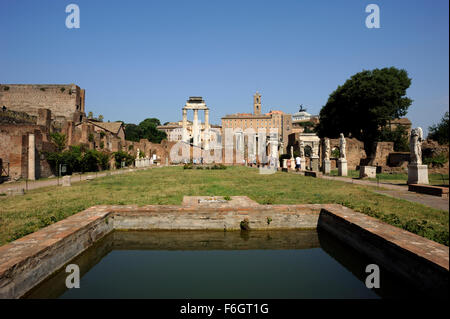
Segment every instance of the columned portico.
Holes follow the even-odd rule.
[[[205,113],[205,124],[204,129],[209,131],[209,109],[206,105],[202,97],[190,97],[186,104],[183,108],[183,118],[182,129],[183,135],[182,137],[183,141],[189,143],[190,139],[190,135],[187,130],[187,110],[193,110],[194,114],[193,124],[192,127],[192,131],[193,145],[201,147],[202,145],[202,137],[200,123],[199,125],[198,112],[199,110],[203,110]],[[207,145],[204,146],[207,147]]]

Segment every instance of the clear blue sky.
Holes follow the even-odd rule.
[[[263,112],[278,109],[290,113],[296,112],[300,103],[304,104],[310,113],[317,114],[328,99],[329,94],[353,74],[362,70],[393,66],[406,69],[413,81],[407,95],[414,100],[407,115],[415,126],[426,128],[440,119],[449,106],[449,0],[418,1],[410,0],[362,0],[233,1],[196,0],[172,1],[28,0],[0,0],[0,83],[74,83],[86,89],[86,111],[104,115],[105,119],[137,123],[146,117],[157,117],[163,122],[180,120],[182,107],[189,96],[202,95],[210,109],[211,122],[219,124],[222,116],[233,112],[252,112],[252,95],[257,90],[262,94]],[[377,3],[381,11],[381,29],[366,29],[366,4]],[[67,29],[65,7],[71,3],[79,4],[81,14],[81,29]]]

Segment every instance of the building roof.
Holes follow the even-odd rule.
[[[92,123],[92,124],[97,126],[103,129],[112,133],[117,134],[122,126],[123,126],[123,123],[121,122],[106,122],[92,121],[88,119],[88,122]]]
[[[240,113],[230,114],[223,117],[221,118],[224,119],[269,119],[275,114],[286,114],[282,111],[276,110],[272,110],[268,113],[257,115],[250,113]]]

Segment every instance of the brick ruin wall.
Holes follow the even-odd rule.
[[[49,133],[46,127],[34,125],[1,124],[0,127],[0,157],[2,160],[4,168],[6,168],[9,162],[9,175],[12,180],[28,177],[28,134],[35,134],[35,156],[36,178],[48,177],[53,174],[48,163],[47,162],[44,157],[44,152],[49,151],[54,151],[55,149],[54,145],[49,140]]]
[[[23,112],[33,116],[38,116],[38,109],[50,109],[51,111],[53,120],[70,120],[80,122],[80,116],[84,117],[84,99],[85,91],[74,85],[40,85],[2,84],[0,87],[0,107],[6,106],[8,110]]]
[[[367,158],[366,153],[364,149],[364,143],[354,138],[346,138],[346,154],[348,169],[354,170],[360,165],[361,159]],[[337,139],[330,139],[330,146],[331,150],[330,153],[330,157],[331,157],[332,150],[336,148],[339,149],[339,138]],[[336,167],[337,159],[330,158],[332,167],[330,168],[335,169]]]

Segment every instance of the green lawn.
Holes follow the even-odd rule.
[[[260,175],[257,169],[242,167],[230,167],[225,170],[185,170],[181,167],[167,167],[99,178],[94,180],[75,183],[70,187],[58,187],[54,186],[30,191],[24,196],[0,197],[0,246],[94,205],[107,204],[135,204],[139,205],[156,204],[181,204],[184,195],[228,196],[245,195],[262,204],[338,203],[434,240],[448,245],[448,212],[441,211],[418,204],[377,194],[371,191],[371,187],[357,185],[336,181],[306,177],[299,175],[279,172],[273,175]]]
[[[407,183],[408,177],[407,173],[395,173],[391,174],[387,173],[379,173],[376,178],[367,179],[373,181],[377,181],[377,179],[381,182],[385,182],[395,184],[402,184],[406,185]],[[429,181],[431,185],[449,185],[449,174],[429,173]],[[348,170],[348,178],[359,178],[359,170]],[[330,175],[333,176],[338,176],[338,171],[336,168],[335,170],[331,170]]]

